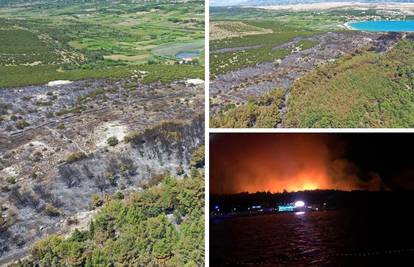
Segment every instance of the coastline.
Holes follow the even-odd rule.
[[[343,27],[348,30],[358,30],[354,28],[349,24],[356,22],[354,21],[350,21],[348,22],[347,22],[341,25]]]

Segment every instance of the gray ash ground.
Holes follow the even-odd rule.
[[[377,52],[382,52],[386,51],[405,35],[397,33],[386,34],[362,32],[329,32],[307,37],[298,37],[287,43],[274,47],[274,49],[281,49],[293,47],[301,40],[310,40],[319,42],[316,46],[300,51],[294,52],[282,59],[274,62],[264,62],[253,67],[249,67],[216,76],[210,83],[210,97],[212,101],[210,108],[210,115],[212,116],[222,110],[226,105],[231,104],[241,105],[247,102],[249,98],[256,98],[264,94],[273,89],[280,88],[285,90],[285,95],[284,104],[280,109],[282,121],[277,127],[282,127],[289,95],[289,89],[295,80],[314,69],[323,64],[328,64],[345,55],[350,54],[360,49],[370,46]]]
[[[33,242],[48,233],[66,233],[75,227],[87,224],[91,214],[89,207],[93,195],[101,196],[114,193],[120,190],[125,192],[139,190],[152,176],[168,172],[174,175],[184,175],[190,172],[190,156],[193,150],[204,143],[204,126],[203,117],[204,95],[204,84],[195,85],[182,81],[164,85],[159,83],[144,85],[135,80],[124,79],[119,81],[103,80],[86,80],[58,86],[33,86],[0,90],[0,203],[1,207],[0,234],[0,266],[14,260],[26,254]],[[73,162],[66,161],[73,153],[83,153],[83,157]],[[123,142],[124,137],[132,133],[138,133],[133,142]],[[107,143],[107,139],[114,136],[119,140],[119,144],[111,146]],[[51,214],[47,206],[56,208],[59,214]]]

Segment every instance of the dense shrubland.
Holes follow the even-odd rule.
[[[210,47],[213,52],[210,56],[210,70],[213,75],[221,74],[246,67],[253,66],[259,63],[266,62],[271,62],[275,60],[280,59],[290,54],[292,50],[287,48],[275,49],[277,46],[288,42],[299,36],[305,37],[316,33],[316,31],[291,27],[278,22],[260,21],[245,21],[241,24],[230,24],[233,25],[246,25],[239,30],[232,28],[232,31],[243,32],[247,26],[260,28],[264,30],[271,30],[271,33],[249,35],[227,38],[216,40],[210,42]],[[303,49],[310,48],[317,44],[316,42],[306,41],[301,41],[296,47]],[[239,51],[231,51],[219,53],[214,53],[214,50],[222,49],[224,48],[244,48]],[[219,27],[225,27],[225,22],[221,22]]]
[[[204,67],[200,66],[176,65],[151,65],[129,66],[124,66],[90,69],[79,69],[57,72],[58,66],[52,65],[42,66],[0,66],[0,76],[1,74],[0,87],[15,87],[29,85],[44,84],[52,80],[60,79],[67,80],[78,80],[92,78],[103,78],[118,79],[124,77],[130,77],[134,75],[134,71],[148,72],[144,75],[141,75],[141,81],[146,84],[158,81],[165,83],[187,78],[203,78],[204,72]],[[4,72],[4,76],[1,75]]]
[[[323,66],[303,77],[294,83],[289,100],[285,127],[331,127],[335,128],[350,127],[414,127],[414,42],[410,40],[403,40],[387,53],[379,54],[369,51],[361,51],[353,55],[348,55],[335,63]]]
[[[57,235],[49,236],[35,244],[32,249],[30,258],[11,266],[36,266],[36,264],[43,266],[202,266],[204,262],[204,182],[202,170],[194,168],[190,176],[178,179],[167,175],[158,183],[142,191],[125,195],[121,193],[104,199],[104,205],[91,222],[88,230],[75,230],[67,239]]]
[[[292,53],[292,49],[273,49],[274,45],[279,43],[281,41],[274,41],[274,43],[270,43],[266,45],[262,45],[258,48],[252,48],[244,49],[240,51],[233,52],[229,52],[214,54],[210,55],[211,61],[211,73],[214,75],[221,74],[247,67],[256,65],[263,62],[272,62],[278,59],[281,59]],[[319,43],[315,41],[306,40],[302,40],[297,43],[294,47],[300,50],[308,49],[313,47]],[[272,38],[268,38],[270,39],[266,42],[272,41]],[[271,33],[268,37],[273,37]],[[297,34],[296,32],[293,36]],[[287,39],[289,41],[291,40]]]
[[[282,107],[285,91],[282,89],[275,89],[255,100],[256,99],[251,99],[245,104],[238,106],[234,104],[229,104],[215,116],[210,119],[210,127],[233,128],[249,128],[253,127],[262,128],[274,128],[277,124],[281,122],[280,111],[278,110]]]

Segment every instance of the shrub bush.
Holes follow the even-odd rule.
[[[113,136],[113,137],[108,138],[107,140],[107,144],[111,146],[116,146],[119,142],[117,138]]]

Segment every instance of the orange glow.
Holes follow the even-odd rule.
[[[260,191],[281,192],[285,190],[290,192],[295,191],[322,189],[351,190],[358,189],[378,190],[379,186],[379,179],[363,183],[358,177],[358,171],[353,164],[341,158],[342,149],[339,142],[335,142],[332,150],[332,139],[322,135],[306,135],[278,134],[276,139],[266,135],[260,136],[260,143],[254,139],[242,140],[229,140],[235,144],[218,144],[219,148],[231,146],[231,150],[211,149],[211,176],[210,180],[212,191],[218,193],[256,192]]]
[[[310,182],[305,182],[302,188],[304,190],[313,190],[318,189],[318,185],[316,183]]]

